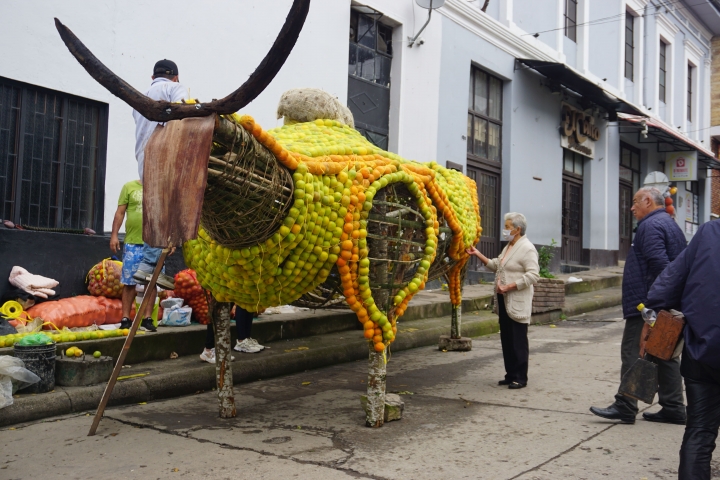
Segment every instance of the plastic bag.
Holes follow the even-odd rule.
[[[184,300],[181,298],[172,297],[174,298],[168,298],[161,301],[160,304],[164,309],[171,309],[174,307],[182,307],[183,305]]]
[[[31,334],[24,337],[20,340],[14,345],[25,346],[31,346],[48,345],[54,343],[52,339],[46,335],[42,333],[34,333],[36,334]]]
[[[193,318],[198,322],[202,324],[208,324],[210,321],[208,314],[209,312],[207,300],[204,289],[200,285],[197,279],[195,270],[187,269],[179,272],[175,277],[175,285],[174,294],[184,299],[186,305],[192,308]]]
[[[122,269],[122,262],[108,258],[103,260],[91,268],[86,278],[86,283],[88,283],[88,290],[92,296],[102,296],[110,298],[121,298],[122,294],[123,286],[120,282]]]
[[[191,320],[192,308],[188,307],[183,307],[175,306],[171,308],[165,309],[162,319],[159,323],[159,325],[171,326],[178,327],[191,325]]]
[[[12,395],[18,390],[26,387],[40,381],[40,377],[26,369],[22,360],[12,356],[4,355],[0,357],[0,409],[13,404],[13,399]]]

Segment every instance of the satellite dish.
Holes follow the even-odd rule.
[[[435,9],[439,8],[443,6],[445,2],[445,0],[416,0],[416,2],[421,8],[428,9]]]
[[[658,171],[654,171],[649,173],[646,177],[643,183],[643,186],[648,186],[658,188],[663,194],[669,188],[670,182],[667,176],[662,172]]]

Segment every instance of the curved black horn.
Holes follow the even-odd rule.
[[[244,107],[258,96],[274,78],[291,52],[302,29],[309,10],[310,0],[294,0],[290,11],[282,28],[270,50],[252,75],[236,90],[224,98],[201,104],[175,104],[163,101],[155,101],[144,95],[116,75],[94,56],[90,50],[64,25],[55,17],[55,22],[58,32],[71,53],[92,77],[112,93],[124,101],[148,119],[154,121],[162,122],[177,119],[206,116],[213,114],[228,114],[233,113]]]

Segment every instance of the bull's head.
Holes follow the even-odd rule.
[[[201,104],[173,104],[168,102],[152,100],[138,91],[110,70],[64,25],[55,17],[55,23],[61,37],[72,54],[91,76],[108,90],[128,104],[149,120],[160,122],[192,117],[202,117],[214,114],[228,114],[233,113],[244,107],[258,96],[274,78],[291,52],[302,29],[309,9],[310,0],[294,0],[291,9],[279,34],[271,48],[256,70],[239,88],[224,98]]]
[[[156,129],[145,150],[143,210],[147,213],[143,218],[143,239],[152,246],[178,245],[189,239],[196,238],[206,185],[208,159],[213,131],[218,115],[234,113],[255,99],[275,77],[292,50],[302,29],[309,10],[310,0],[293,0],[293,4],[284,24],[273,45],[258,67],[243,85],[226,97],[206,103],[179,104],[154,100],[139,92],[105,66],[75,35],[56,18],[55,23],[61,37],[72,54],[94,79],[149,120],[159,122],[187,119],[183,122],[169,122],[166,127]]]

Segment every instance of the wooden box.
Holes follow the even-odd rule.
[[[565,285],[563,280],[557,279],[540,278],[537,284],[534,285],[534,292],[532,308],[532,313],[540,313],[562,309],[565,302]]]
[[[678,312],[669,312],[661,309],[653,328],[646,324],[641,339],[641,354],[646,353],[662,360],[669,360],[672,358],[682,334],[685,323],[684,317]]]

